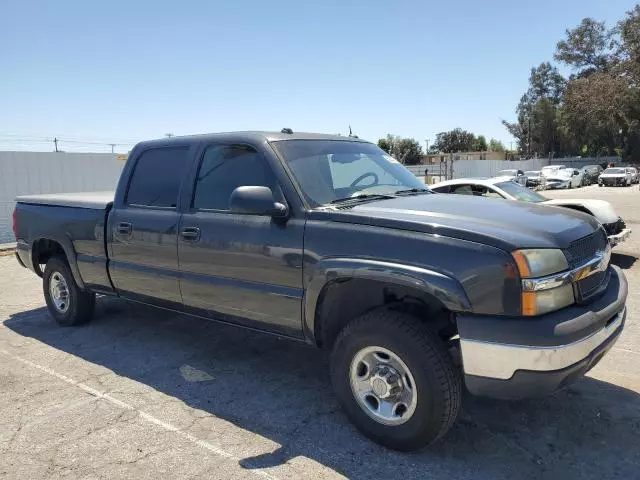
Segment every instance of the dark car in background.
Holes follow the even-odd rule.
[[[583,175],[582,180],[582,185],[586,186],[598,183],[598,178],[603,171],[603,168],[599,165],[588,165],[580,169]]]

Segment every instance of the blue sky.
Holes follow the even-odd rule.
[[[527,84],[530,67],[552,58],[556,42],[587,15],[613,24],[637,2],[620,0],[458,1],[302,1],[85,1],[11,1],[3,2],[0,19],[0,149],[51,149],[45,139],[58,135],[66,150],[103,150],[99,143],[124,143],[161,136],[167,132],[178,134],[254,129],[279,130],[285,126],[301,131],[348,133],[348,124],[360,136],[374,141],[387,133],[433,140],[437,132],[459,127],[507,142],[512,140],[499,121],[514,118],[514,109]],[[74,139],[96,145],[69,142]]]

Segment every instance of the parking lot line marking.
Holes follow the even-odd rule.
[[[89,394],[98,398],[103,399],[121,408],[137,412],[139,416],[148,422],[167,430],[175,433],[190,442],[218,456],[234,461],[239,462],[240,458],[205,441],[197,438],[193,435],[157,418],[107,394],[97,390],[51,369],[28,360],[11,354],[4,350],[0,350],[1,353],[10,358],[48,374],[65,382],[79,388]],[[277,477],[263,470],[257,469],[248,469],[247,472],[271,480],[279,480]]]
[[[634,354],[636,355],[640,355],[640,352],[635,351],[621,347],[617,347],[615,346],[614,345],[613,350],[622,351],[628,353]]]

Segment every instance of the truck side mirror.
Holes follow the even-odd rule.
[[[233,191],[230,197],[230,209],[232,213],[250,215],[266,215],[278,218],[282,218],[288,216],[288,210],[287,206],[274,200],[273,192],[270,188],[263,186],[240,186]]]

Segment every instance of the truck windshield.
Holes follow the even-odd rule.
[[[604,174],[625,174],[625,170],[621,168],[607,168],[604,172]]]
[[[315,207],[350,197],[385,198],[384,195],[392,195],[400,191],[426,192],[426,185],[392,157],[375,145],[363,142],[332,140],[284,140],[271,143],[289,167],[308,202]]]

